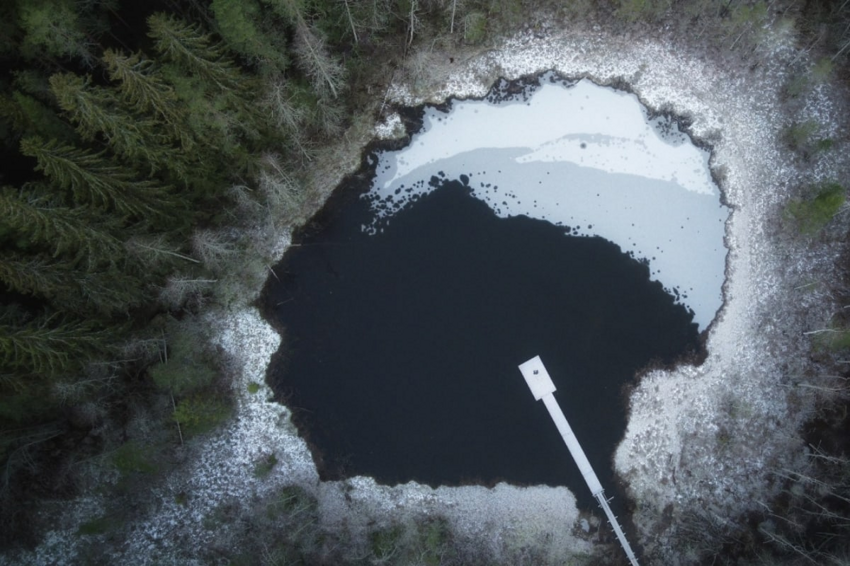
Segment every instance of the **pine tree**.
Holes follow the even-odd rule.
[[[247,79],[242,76],[237,66],[226,57],[224,49],[219,42],[214,42],[210,35],[204,32],[200,26],[189,24],[171,16],[161,13],[150,16],[148,20],[150,30],[149,35],[155,42],[155,48],[161,54],[190,72],[216,85],[223,91],[243,91],[247,86]]]
[[[105,230],[97,226],[99,223],[88,210],[81,208],[68,208],[51,205],[44,195],[45,191],[34,191],[25,186],[23,190],[18,191],[10,187],[0,188],[0,215],[5,223],[17,232],[35,242],[51,248],[53,258],[64,256],[70,258],[74,266],[83,261],[87,270],[92,270],[101,265],[115,265],[126,255],[122,242]]]
[[[119,107],[117,98],[112,90],[91,85],[90,78],[83,78],[73,74],[67,73],[54,75],[50,79],[51,88],[61,108],[66,112],[85,140],[94,140],[99,133],[117,154],[136,164],[149,166],[153,172],[158,165],[168,164],[168,149],[165,144],[167,140],[159,131],[159,124],[153,119],[124,111]]]
[[[85,203],[108,210],[113,210],[125,215],[151,221],[161,221],[179,213],[173,200],[168,194],[169,188],[150,181],[138,181],[132,171],[106,160],[103,153],[95,153],[52,141],[47,142],[37,137],[28,137],[21,140],[21,150],[24,155],[35,158],[38,162],[36,170],[41,171],[57,186],[71,193],[75,204]]]

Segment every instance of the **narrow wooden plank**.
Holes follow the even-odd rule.
[[[518,366],[536,400],[542,400],[561,435],[570,453],[577,465],[592,494],[604,511],[618,539],[632,566],[640,566],[604,494],[604,490],[601,484],[559,405],[553,395],[556,389],[539,355]]]

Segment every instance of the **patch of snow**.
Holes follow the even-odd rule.
[[[404,126],[398,113],[392,112],[384,120],[376,125],[374,129],[374,135],[376,139],[381,140],[397,139],[405,134]]]
[[[542,85],[506,99],[455,101],[448,112],[429,106],[425,111],[422,128],[404,149],[379,153],[372,190],[365,196],[373,201],[378,219],[388,217],[436,185],[427,181],[437,175],[452,180],[467,177],[474,196],[486,202],[500,217],[523,215],[568,227],[573,235],[599,236],[619,245],[623,252],[649,264],[652,279],[661,281],[671,295],[694,312],[699,329],[704,331],[720,309],[727,251],[723,244],[728,208],[723,206],[709,170],[709,153],[693,145],[687,136],[662,117],[651,120],[635,95],[598,86],[586,80],[564,87],[550,74],[541,77]]]

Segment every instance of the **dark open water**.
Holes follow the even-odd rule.
[[[285,327],[284,343],[269,368],[269,379],[278,397],[295,410],[296,424],[311,443],[323,480],[367,474],[388,485],[413,480],[434,486],[505,481],[517,484],[567,485],[585,509],[596,507],[542,402],[534,401],[516,366],[539,353],[558,387],[556,396],[607,492],[615,494],[610,462],[615,447],[625,430],[624,384],[633,382],[634,373],[653,361],[668,363],[699,348],[697,329],[689,314],[649,278],[648,268],[603,239],[566,236],[563,228],[525,217],[500,219],[457,181],[443,186],[395,215],[381,233],[370,237],[360,227],[373,223],[368,204],[354,195],[336,197],[275,269],[280,282],[271,277],[263,299],[266,316],[277,326]]]

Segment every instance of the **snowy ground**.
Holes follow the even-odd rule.
[[[671,110],[690,119],[692,134],[715,145],[711,166],[733,211],[725,236],[730,249],[725,306],[708,334],[708,360],[700,367],[650,373],[633,393],[627,434],[616,454],[615,463],[638,507],[633,517],[645,552],[658,564],[687,563],[687,549],[668,524],[679,524],[698,508],[725,518],[754,507],[770,494],[771,469],[800,456],[802,449],[794,433],[805,412],[789,413],[787,381],[790,363],[806,351],[802,331],[828,320],[828,308],[820,292],[805,291],[813,280],[827,280],[834,257],[807,255],[790,240],[778,242],[773,225],[793,186],[813,180],[802,177],[776,141],[786,119],[775,112],[785,59],[794,55],[781,36],[763,43],[775,65],[763,64],[756,71],[730,70],[664,42],[573,31],[566,33],[520,35],[462,65],[447,66],[448,54],[426,52],[421,57],[436,61],[428,80],[397,84],[389,91],[389,103],[441,102],[451,96],[483,96],[499,75],[511,78],[552,69],[567,77],[591,77],[598,85],[625,81],[649,108]],[[258,394],[246,393],[247,382],[264,383],[266,366],[280,339],[254,309],[210,315],[210,323],[219,329],[217,342],[236,359],[234,390],[238,398],[237,417],[225,429],[213,435],[185,467],[166,482],[151,508],[138,520],[115,563],[145,564],[163,561],[163,556],[190,556],[213,543],[215,533],[202,527],[203,518],[224,499],[243,501],[265,496],[282,485],[298,483],[319,496],[322,519],[329,526],[345,523],[352,527],[435,514],[444,514],[461,535],[507,560],[511,550],[530,543],[542,545],[553,560],[589,550],[590,543],[571,534],[579,519],[572,495],[564,488],[473,487],[432,489],[412,484],[384,488],[365,478],[321,484],[307,448],[290,422],[288,409],[265,399],[271,393],[264,385]],[[76,513],[61,520],[37,553],[29,556],[29,563],[68,563],[78,522],[99,515],[99,505],[88,500]],[[804,113],[825,123],[838,123],[830,93],[822,88],[811,95]],[[256,460],[274,451],[280,463],[262,480],[252,474]],[[397,117],[388,115],[376,131],[383,135],[399,130]],[[176,493],[192,493],[187,504],[176,504]],[[833,173],[823,165],[822,175]]]

